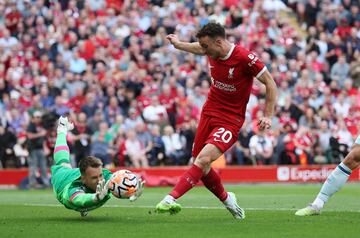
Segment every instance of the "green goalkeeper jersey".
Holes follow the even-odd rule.
[[[81,174],[79,169],[77,168],[72,169],[58,165],[55,165],[51,167],[53,189],[57,199],[67,208],[81,212],[88,211],[101,207],[111,197],[110,192],[105,196],[103,200],[96,202],[94,201],[94,197],[95,191],[88,188],[81,182],[80,178]],[[112,174],[109,170],[103,168],[103,176],[106,181],[108,181]]]

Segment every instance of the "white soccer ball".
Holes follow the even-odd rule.
[[[110,179],[109,185],[109,189],[115,197],[122,199],[127,199],[131,197],[137,191],[138,187],[138,179],[136,175],[132,172],[128,170],[119,170],[114,173]]]

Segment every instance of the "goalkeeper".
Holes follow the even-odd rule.
[[[108,201],[111,196],[108,187],[108,183],[112,175],[112,174],[109,170],[102,168],[102,163],[100,159],[92,156],[88,156],[79,161],[79,168],[72,168],[70,164],[69,155],[69,147],[67,146],[66,137],[67,132],[73,129],[74,127],[72,123],[68,121],[67,117],[60,117],[58,122],[56,144],[55,142],[54,155],[55,165],[51,167],[51,172],[52,176],[51,180],[56,197],[66,208],[81,212],[81,216],[86,216],[89,211],[100,207]],[[137,192],[130,199],[130,201],[134,201],[141,195],[143,188],[143,183],[140,178]]]

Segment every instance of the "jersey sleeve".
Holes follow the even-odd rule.
[[[97,195],[94,193],[86,193],[82,191],[77,191],[71,194],[69,199],[72,205],[73,206],[77,208],[77,210],[84,208],[90,208],[92,209],[98,207],[102,205],[109,199],[110,199],[110,192],[101,200],[100,201],[96,201],[95,196]]]
[[[259,59],[257,55],[243,48],[242,47],[241,54],[241,62],[243,62],[244,66],[245,69],[254,77],[259,78],[266,70],[267,69],[263,62]]]
[[[95,193],[87,193],[75,192],[70,198],[70,202],[71,200],[72,204],[76,206],[76,207],[83,208],[95,206],[98,202],[95,202]]]

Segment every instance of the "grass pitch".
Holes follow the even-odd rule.
[[[294,217],[295,210],[303,207],[313,200],[322,184],[302,185],[232,185],[226,186],[228,190],[236,193],[239,203],[246,211],[246,219],[242,221],[235,220],[216,198],[203,187],[196,187],[178,201],[184,208],[179,214],[173,215],[149,213],[154,207],[171,188],[146,188],[142,197],[134,203],[113,198],[103,207],[89,213],[87,217],[83,218],[76,212],[64,208],[55,198],[51,190],[24,191],[10,190],[0,190],[0,238],[29,237],[49,238],[54,237],[84,237],[88,238],[99,237],[127,237],[184,238],[192,238],[213,237],[217,238],[238,237],[276,237],[327,237],[344,237],[348,238],[360,237],[360,184],[348,184],[332,198],[321,215],[312,217]]]

